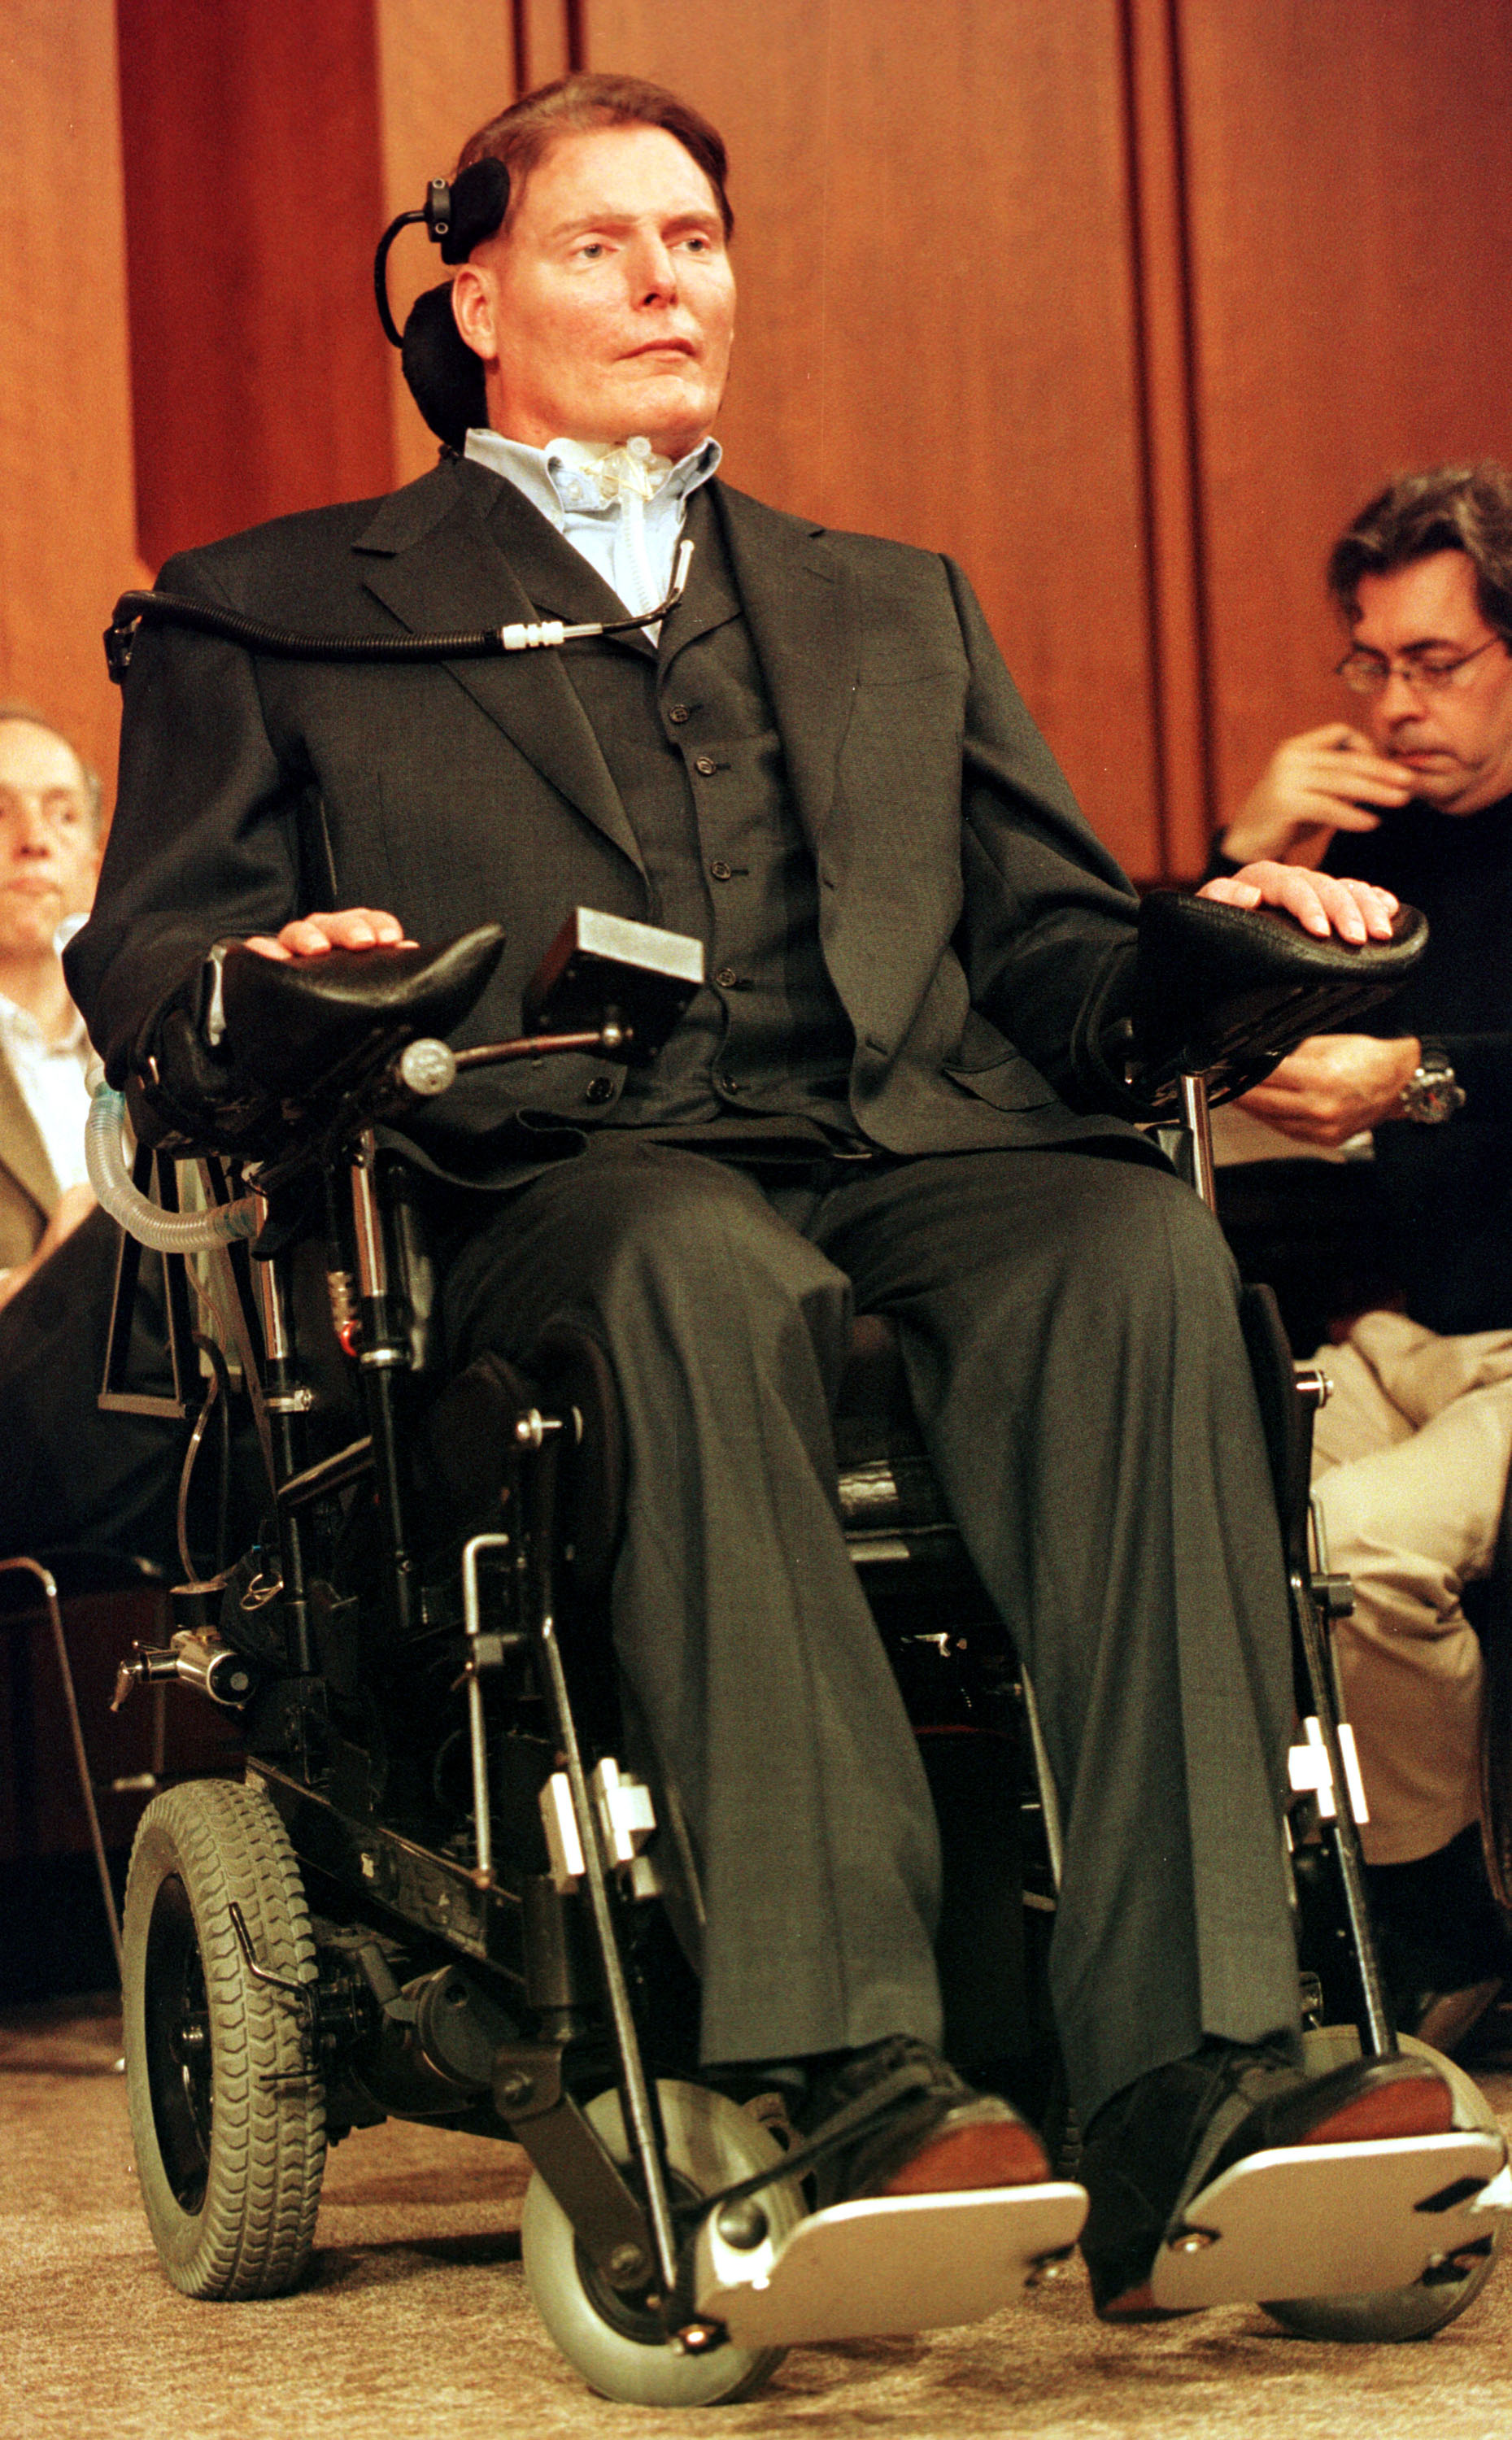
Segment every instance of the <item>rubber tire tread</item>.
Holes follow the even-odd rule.
[[[228,1909],[240,1905],[259,1965],[292,1981],[314,1982],[319,1969],[297,1862],[278,1811],[261,1789],[225,1780],[186,1783],[154,1798],[142,1818],[133,1848],[123,1921],[123,2018],[128,2101],[143,2204],[166,2275],[183,2293],[207,2301],[240,2301],[283,2294],[299,2283],[310,2260],[326,2151],[324,2090],[308,2070],[298,2015],[289,1997],[258,1982],[249,1972]],[[148,2072],[145,2008],[148,1935],[158,1890],[175,1874],[187,1892],[204,1971],[210,2025],[213,2108],[207,2185],[199,2211],[185,2212],[172,2190],[160,2150]]]
[[[1413,2342],[1431,2337],[1467,2308],[1490,2279],[1504,2241],[1505,2215],[1499,2215],[1488,2231],[1492,2249],[1459,2281],[1430,2288],[1420,2282],[1404,2288],[1372,2293],[1267,2302],[1262,2308],[1292,2335],[1318,2341],[1352,2343]],[[1464,2068],[1413,2036],[1400,2036],[1401,2051],[1431,2060],[1449,2083],[1454,2098],[1454,2127],[1500,2131],[1500,2122],[1485,2093]]]

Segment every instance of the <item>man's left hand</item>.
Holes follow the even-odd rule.
[[[1270,860],[1244,865],[1235,874],[1207,882],[1197,895],[1244,908],[1270,906],[1291,914],[1306,931],[1321,939],[1334,935],[1358,946],[1369,940],[1389,940],[1398,902],[1391,892],[1368,884]]]
[[[1266,1082],[1242,1096],[1237,1105],[1280,1132],[1302,1142],[1333,1149],[1390,1116],[1403,1088],[1421,1061],[1422,1045],[1415,1037],[1382,1039],[1371,1036],[1346,1034],[1311,1036],[1275,1068]]]

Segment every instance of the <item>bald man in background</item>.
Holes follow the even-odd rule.
[[[117,1236],[87,1185],[84,1162],[88,1037],[65,984],[60,948],[89,911],[99,869],[102,830],[100,782],[62,732],[29,705],[0,703],[0,1554],[87,1544],[149,1557],[176,1573],[173,1521],[180,1431],[169,1421],[98,1413]]]

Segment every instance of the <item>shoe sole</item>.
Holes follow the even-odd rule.
[[[1451,2130],[1454,2096],[1441,2076],[1426,2074],[1381,2085],[1356,2096],[1305,2133],[1293,2139],[1295,2145],[1366,2142],[1442,2134]]]
[[[1051,2165],[1041,2144],[1030,2127],[1005,2118],[944,2129],[937,2138],[927,2142],[877,2188],[879,2194],[890,2197],[945,2193],[1041,2183],[1051,2179]]]

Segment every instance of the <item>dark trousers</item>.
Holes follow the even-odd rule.
[[[1067,1857],[1051,1974],[1072,2096],[1084,2118],[1132,2077],[1194,2049],[1204,2033],[1251,2040],[1296,2022],[1296,1978],[1277,1820],[1292,1690],[1280,1545],[1227,1252],[1197,1198],[1158,1168],[1069,1150],[970,1154],[832,1170],[820,1185],[775,1185],[701,1154],[611,1135],[512,1196],[450,1266],[447,1334],[458,1363],[489,1347],[520,1360],[548,1319],[568,1314],[601,1337],[621,1383],[629,1448],[628,1518],[612,1588],[616,1644],[631,1701],[689,1827],[703,1886],[703,2056],[708,2061],[826,2052],[904,2030],[937,2039],[941,2014],[931,1949],[940,1869],[932,1811],[912,1737],[838,1527],[830,1416],[855,1307],[894,1315],[921,1427],[954,1515],[1035,1684],[1064,1819]]]
[[[12,1555],[81,1543],[149,1559],[179,1573],[174,1521],[178,1478],[187,1439],[186,1426],[171,1421],[99,1411],[97,1401],[102,1376],[119,1231],[99,1210],[82,1222],[0,1312],[0,1552]],[[132,1386],[156,1390],[167,1386],[160,1267],[153,1256],[142,1256],[143,1290],[132,1344]]]

